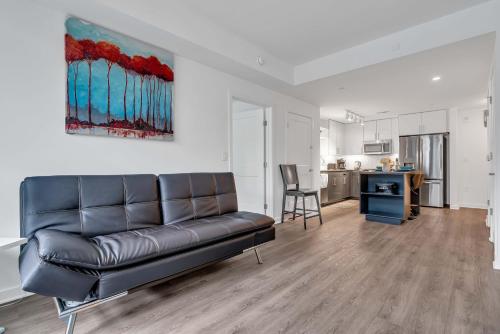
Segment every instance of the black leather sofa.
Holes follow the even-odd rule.
[[[232,257],[250,249],[255,249],[260,262],[256,246],[275,239],[274,220],[266,215],[238,211],[237,199],[233,175],[229,173],[196,173],[191,174],[145,175],[68,176],[29,177],[22,182],[20,191],[21,211],[21,236],[28,238],[28,243],[22,248],[19,264],[22,286],[24,290],[47,296],[56,297],[60,316],[68,319],[68,330],[72,331],[77,311],[146,285],[165,280],[205,265]]]

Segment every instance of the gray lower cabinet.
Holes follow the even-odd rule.
[[[353,171],[351,172],[350,185],[350,197],[357,198],[361,197],[360,196],[360,172],[358,171]]]
[[[326,204],[329,202],[328,193],[328,188],[321,188],[320,192],[321,204],[321,205]]]
[[[328,202],[336,202],[344,199],[350,197],[350,172],[333,172],[329,173],[328,180]]]

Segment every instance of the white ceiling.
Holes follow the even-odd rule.
[[[405,113],[454,107],[479,107],[483,105],[487,92],[487,87],[495,40],[495,35],[492,33],[435,49],[319,80],[294,87],[290,93],[321,107],[321,117],[343,120],[346,108],[364,116],[379,116],[379,113],[388,110],[392,114]],[[441,81],[432,82],[432,76],[441,75]]]
[[[485,96],[494,42],[494,35],[486,35],[433,49],[437,45],[443,45],[449,37],[451,42],[492,30],[488,28],[496,19],[497,1],[471,0],[391,0],[361,1],[317,0],[308,2],[303,0],[203,0],[95,0],[99,4],[105,4],[107,9],[127,15],[126,23],[135,32],[141,29],[140,21],[156,29],[145,30],[147,36],[157,36],[149,43],[162,45],[169,50],[173,44],[182,46],[171,51],[187,57],[321,107],[322,116],[342,120],[346,108],[368,117],[377,116],[379,112],[389,110],[394,114],[453,107],[478,107]],[[418,44],[414,51],[429,50],[366,67],[356,66],[360,69],[293,86],[293,82],[285,80],[275,74],[293,74],[294,67],[272,58],[271,53],[284,61],[296,64],[411,27],[401,38],[401,43],[409,41]],[[90,0],[83,5],[79,0],[43,0],[48,3],[72,3],[95,13],[104,12],[89,6]],[[255,57],[262,52],[269,61],[255,72]],[[483,2],[487,3],[456,14],[453,19],[439,17]],[[387,48],[385,42],[374,42],[376,46],[370,48],[376,55]],[[331,64],[327,62],[314,67],[312,71],[329,69]],[[350,66],[349,59],[340,58],[340,69]],[[371,59],[371,53],[363,54],[355,51],[354,57]],[[450,30],[458,33],[441,35],[436,29]],[[432,75],[440,75],[443,79],[435,84],[431,80]],[[490,22],[478,30],[478,21]],[[164,37],[161,31],[169,32]],[[437,41],[432,38],[439,34]]]
[[[317,0],[313,1],[293,0],[176,0],[216,23],[255,44],[289,64],[296,65],[399,31],[487,1],[487,0],[379,0],[374,1],[358,0],[343,1],[339,0]]]

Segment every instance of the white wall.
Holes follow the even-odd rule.
[[[228,161],[224,157],[229,151],[228,133],[229,107],[230,96],[234,95],[263,104],[272,106],[272,163],[274,190],[274,216],[278,216],[281,192],[281,182],[277,165],[284,162],[285,142],[285,116],[288,111],[308,115],[314,119],[314,131],[319,133],[319,108],[271,91],[179,56],[175,60],[175,141],[165,142],[71,135],[64,133],[65,92],[64,21],[67,14],[27,1],[5,0],[0,3],[0,43],[3,47],[0,65],[0,117],[4,122],[0,136],[0,187],[0,209],[2,213],[0,236],[19,236],[19,184],[24,177],[35,175],[70,174],[161,173],[199,171],[228,171]],[[18,293],[17,255],[14,251],[0,257],[0,302]],[[313,154],[316,170],[319,170],[319,138],[315,138]],[[314,181],[315,187],[319,188],[319,174]],[[168,48],[168,44],[158,46]]]
[[[458,110],[457,161],[456,165],[458,177],[458,200],[460,207],[479,208],[487,208],[488,182],[488,177],[489,167],[486,160],[487,150],[487,130],[484,126],[483,119],[483,109],[466,109],[464,110]]]

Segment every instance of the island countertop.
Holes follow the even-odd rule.
[[[392,171],[388,172],[378,171],[361,171],[360,174],[379,175],[404,175],[408,174],[412,175],[423,174],[423,172],[421,171]]]

